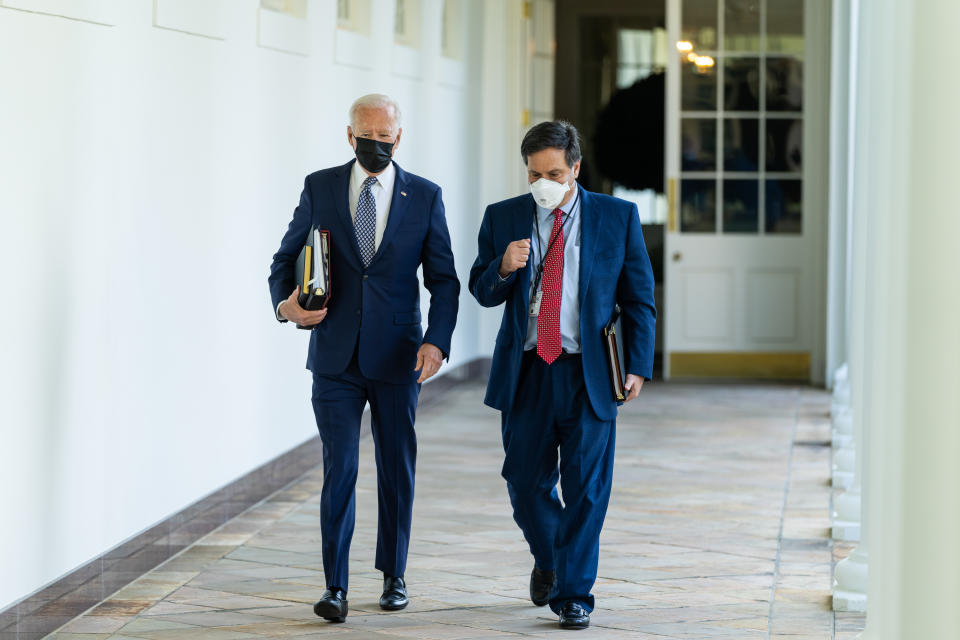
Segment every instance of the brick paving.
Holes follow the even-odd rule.
[[[601,542],[600,568],[591,629],[576,632],[580,638],[853,639],[863,626],[863,616],[833,614],[830,609],[831,562],[850,551],[829,541],[830,459],[829,395],[813,388],[773,385],[708,385],[651,383],[619,416],[613,496]],[[550,610],[529,603],[526,587],[533,559],[511,517],[505,486],[499,474],[502,457],[499,414],[481,404],[483,386],[466,382],[420,412],[417,425],[419,448],[415,510],[407,577],[411,605],[402,612],[382,612],[377,605],[383,577],[373,569],[376,528],[376,485],[371,438],[362,441],[356,528],[351,555],[350,612],[346,624],[332,624],[314,617],[311,606],[324,589],[319,532],[320,467],[316,468],[49,636],[57,638],[224,639],[241,638],[472,639],[553,636],[562,632]]]

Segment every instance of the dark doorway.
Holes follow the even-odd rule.
[[[637,202],[656,281],[655,297],[659,316],[663,310],[664,224],[656,212],[664,191],[663,174],[664,153],[663,78],[666,61],[666,0],[645,1],[641,0],[556,0],[555,117],[572,122],[581,131],[583,155],[580,182],[588,190],[617,196]],[[662,318],[658,317],[655,375],[662,375]]]

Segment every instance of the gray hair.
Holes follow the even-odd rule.
[[[392,108],[394,115],[394,122],[399,129],[401,118],[401,112],[397,103],[391,98],[383,94],[369,94],[356,99],[352,104],[348,112],[350,126],[355,128],[355,122],[357,111],[363,109],[369,109]]]

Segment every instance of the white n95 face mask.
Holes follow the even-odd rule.
[[[560,183],[542,177],[536,181],[530,184],[530,190],[537,204],[546,209],[553,209],[557,207],[563,199],[565,195],[570,189],[569,183]]]

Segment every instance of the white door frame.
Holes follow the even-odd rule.
[[[805,0],[804,25],[805,41],[804,62],[803,143],[803,226],[808,252],[805,262],[807,289],[801,321],[811,325],[805,328],[810,354],[809,380],[818,385],[825,380],[828,202],[828,177],[829,85],[831,0]],[[665,317],[676,311],[669,307],[671,287],[681,286],[671,275],[671,261],[679,225],[680,111],[680,75],[677,54],[671,47],[680,39],[681,0],[667,0],[666,12],[670,62],[666,79],[665,170],[669,215],[665,239]],[[664,322],[664,378],[671,378],[671,348],[679,342],[671,336],[670,322]]]

